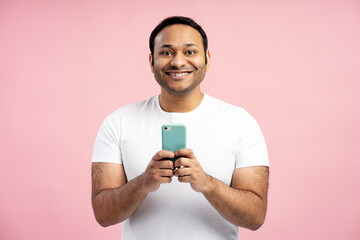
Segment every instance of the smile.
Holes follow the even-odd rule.
[[[167,75],[178,77],[184,77],[190,74],[192,72],[183,72],[179,73],[173,72],[166,72]]]

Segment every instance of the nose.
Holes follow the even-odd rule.
[[[185,65],[186,63],[186,57],[181,53],[177,53],[173,58],[171,62],[171,65],[175,67],[179,68]]]

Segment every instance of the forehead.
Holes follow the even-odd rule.
[[[154,47],[157,48],[164,44],[170,44],[176,46],[182,46],[186,44],[191,43],[195,44],[199,46],[203,46],[202,37],[200,33],[197,30],[190,26],[181,24],[175,24],[166,27],[160,31],[157,35],[154,40]]]

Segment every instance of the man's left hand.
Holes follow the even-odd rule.
[[[177,176],[180,182],[189,182],[194,191],[199,192],[203,192],[208,191],[211,185],[211,176],[210,176],[204,172],[191,149],[181,149],[175,152],[175,156],[182,156],[174,162],[174,167],[178,169],[174,171],[174,175]]]

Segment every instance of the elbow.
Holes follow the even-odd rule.
[[[257,230],[264,224],[266,216],[267,208],[267,204],[266,204],[256,213],[258,214],[254,214],[252,220],[253,218],[253,220],[248,228],[250,230],[255,231]]]
[[[102,217],[94,211],[95,218],[97,222],[100,226],[104,227],[104,228],[113,225],[108,222],[110,221],[108,221]]]
[[[94,207],[94,213],[95,219],[99,225],[105,228],[106,227],[107,227],[120,223],[126,219],[114,218],[114,216],[108,215],[102,211],[100,210],[96,210]]]
[[[101,227],[105,227],[104,228],[109,226],[111,226],[105,223],[106,222],[98,221],[97,219],[97,221]]]
[[[98,224],[103,227],[105,228],[122,222],[123,220],[107,218],[101,215],[99,215],[95,214],[95,218]]]
[[[250,230],[255,231],[259,229],[263,224],[264,223],[259,223],[261,224],[255,224],[249,227]]]
[[[252,218],[249,218],[244,221],[244,219],[240,220],[240,222],[233,222],[233,224],[238,226],[239,227],[245,228],[251,230],[251,231],[255,231],[259,229],[264,223],[265,219],[265,217],[256,217]]]
[[[265,215],[263,216],[259,217],[255,219],[253,223],[247,228],[253,231],[256,231],[257,230],[264,224],[265,220]]]
[[[95,197],[93,197],[92,200],[93,213],[96,221],[99,225],[105,228],[106,227],[113,225],[114,223],[111,222],[110,215],[104,210],[105,208],[103,205],[99,204],[99,203]]]
[[[93,211],[95,219],[99,225],[105,228],[106,227],[116,224],[115,222],[111,220],[110,216],[107,216],[105,213],[105,212],[98,208],[94,205],[93,206]]]
[[[109,224],[105,222],[100,221],[96,221],[100,224],[99,225],[105,228],[112,225],[113,224]]]
[[[99,210],[94,201],[92,203],[93,207],[93,211],[95,219],[98,224],[103,227],[107,227],[111,225],[106,219],[106,218],[103,213],[103,212]]]

